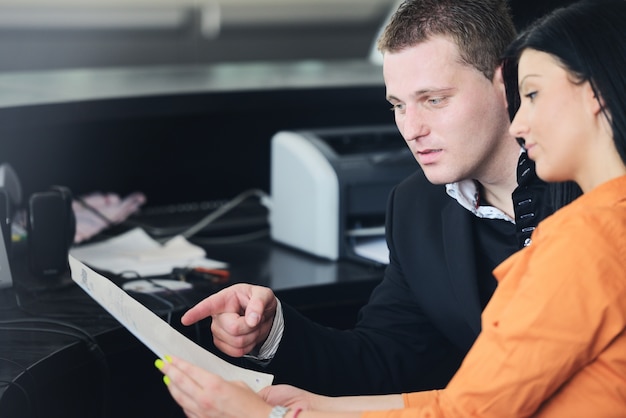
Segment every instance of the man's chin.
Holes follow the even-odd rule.
[[[423,169],[424,174],[429,182],[435,185],[443,185],[455,182],[459,180],[452,176],[434,172],[433,170]]]

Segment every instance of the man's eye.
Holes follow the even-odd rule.
[[[389,109],[392,111],[399,111],[403,110],[404,106],[401,104],[392,104],[392,107]]]
[[[427,101],[428,105],[433,106],[441,106],[445,104],[446,102],[447,97],[440,96],[442,97],[435,97],[427,99]]]

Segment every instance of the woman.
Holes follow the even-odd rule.
[[[513,56],[519,59],[505,64],[516,66],[521,104],[509,130],[522,139],[540,177],[550,182],[575,181],[585,194],[541,223],[534,232],[531,245],[508,259],[493,271],[500,284],[483,314],[482,332],[455,376],[444,390],[397,395],[327,398],[286,386],[267,387],[259,397],[242,384],[226,382],[179,359],[156,363],[164,374],[171,394],[190,417],[284,417],[291,418],[340,417],[443,417],[469,416],[492,417],[516,416],[595,417],[626,417],[626,71],[626,0],[597,0],[580,2],[551,14],[534,25],[512,45]]]

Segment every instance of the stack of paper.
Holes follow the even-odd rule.
[[[111,272],[115,274],[133,273],[139,276],[155,276],[168,274],[176,267],[191,267],[222,268],[226,267],[226,263],[206,258],[206,253],[202,248],[190,243],[182,236],[176,236],[163,245],[153,239],[143,230],[138,227],[123,234],[105,241],[72,248],[69,253],[77,259],[94,268]]]

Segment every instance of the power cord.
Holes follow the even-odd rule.
[[[35,301],[28,304],[23,303],[20,294],[16,291],[14,295],[16,302],[16,306],[11,309],[17,308],[24,313],[34,317],[40,317],[44,316],[48,318],[65,319],[86,319],[91,316],[86,316],[84,309],[77,313],[69,313],[59,314],[61,313],[35,312],[29,307],[38,304],[53,302],[56,304],[61,303],[65,303],[65,306],[70,306],[75,307],[80,304],[91,308],[95,308],[97,312],[92,314],[93,317],[98,320],[104,320],[109,319],[112,321],[116,321],[111,316],[92,300],[78,297],[62,298],[55,298],[49,301],[35,295]],[[80,313],[81,317],[77,317],[78,313]]]
[[[193,237],[192,242],[200,244],[211,245],[228,245],[241,243],[255,240],[269,236],[269,227],[261,230],[245,234],[231,236],[219,237],[205,237],[201,238],[197,237]]]
[[[238,206],[246,200],[252,197],[258,197],[262,205],[271,210],[271,198],[266,192],[260,189],[250,189],[241,193],[230,200],[228,200],[196,223],[189,227],[155,227],[142,222],[126,219],[118,224],[142,228],[147,232],[154,237],[162,237],[158,240],[164,241],[176,235],[181,235],[186,238],[190,238]],[[109,226],[114,226],[115,224],[96,208],[80,198],[75,198],[77,202],[100,218]],[[266,235],[268,230],[264,229],[259,231],[234,237],[235,242],[246,242],[242,240],[253,240]]]
[[[14,387],[18,388],[23,395],[24,396],[27,408],[27,417],[31,417],[35,416],[33,413],[33,405],[37,404],[33,403],[27,391],[23,386],[16,382],[4,380],[0,380],[0,387]]]
[[[25,318],[21,319],[0,320],[0,330],[7,331],[37,332],[52,333],[73,337],[79,339],[85,343],[90,353],[95,357],[97,363],[100,367],[102,378],[102,417],[107,417],[107,402],[109,397],[108,390],[110,383],[110,370],[103,351],[93,336],[88,332],[82,328],[70,323],[53,319],[45,318]],[[74,332],[36,326],[11,326],[14,325],[23,325],[26,324],[45,324],[54,325],[67,328]]]
[[[144,280],[155,287],[161,289],[164,294],[171,296],[178,300],[179,304],[178,306],[169,300],[153,292],[144,292],[136,290],[126,289],[122,288],[125,291],[136,299],[140,297],[146,296],[156,300],[169,308],[165,310],[149,309],[159,316],[165,316],[167,324],[171,325],[172,314],[177,310],[184,308],[189,308],[193,305],[184,297],[180,293],[160,284],[157,280],[160,278],[171,280],[179,280],[173,273],[165,276],[143,276],[136,272],[128,270],[120,273],[119,276],[126,279],[124,283],[127,284],[136,281]]]
[[[210,224],[235,208],[249,198],[255,196],[262,199],[268,196],[267,193],[260,189],[251,189],[241,193],[220,207],[180,234],[181,235],[186,238],[190,238]]]
[[[22,385],[18,383],[13,380],[10,381],[6,380],[0,380],[0,387],[4,388],[15,387],[21,392],[25,400],[26,408],[27,408],[26,412],[29,417],[35,416],[39,416],[39,413],[35,414],[33,408],[37,406],[37,402],[32,400],[27,390]],[[20,369],[22,373],[28,376],[34,385],[35,380],[31,373],[29,369],[21,364],[11,359],[3,357],[0,357],[0,362],[5,362],[13,365]]]
[[[92,213],[99,218],[109,227],[113,227],[116,223],[111,220],[99,210],[87,202],[81,197],[74,196],[73,199],[83,207]]]
[[[157,277],[144,277],[133,271],[127,271],[120,274],[128,278],[128,274],[133,274],[128,282],[139,280],[145,280],[155,287],[161,289],[165,295],[172,296],[180,302],[181,306],[187,309],[191,308],[194,304],[192,303],[180,293],[160,284],[160,283],[156,281]],[[162,316],[166,315],[166,320],[169,325],[172,325],[172,313],[180,308],[170,301],[163,297],[153,292],[145,292],[126,290],[126,292],[132,295],[136,299],[146,296],[153,298],[169,307],[170,309],[164,312],[151,309],[155,314]],[[196,343],[200,343],[201,337],[201,332],[199,323],[194,323],[195,341]],[[162,277],[168,280],[182,280],[176,272],[172,272],[172,273]]]

